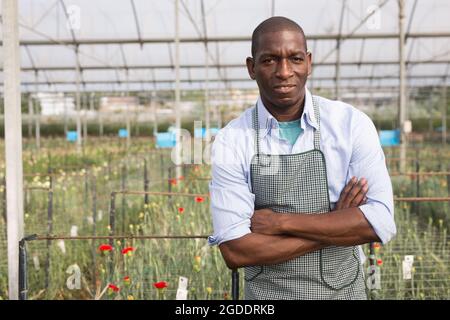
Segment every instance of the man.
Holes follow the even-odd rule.
[[[245,267],[245,299],[366,299],[364,276],[361,265],[365,257],[359,245],[371,242],[388,242],[396,233],[394,218],[392,187],[376,130],[371,120],[363,113],[345,103],[311,95],[305,84],[311,72],[312,59],[302,28],[294,22],[284,17],[273,17],[262,22],[255,30],[252,37],[252,56],[246,60],[249,76],[258,83],[260,96],[255,107],[248,109],[237,119],[230,122],[217,136],[212,149],[212,179],[210,187],[214,234],[209,240],[211,245],[218,244],[228,267],[232,269]]]

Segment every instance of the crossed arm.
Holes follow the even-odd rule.
[[[227,265],[231,269],[247,266],[258,265],[267,265],[281,263],[302,255],[333,245],[344,246],[356,245],[380,240],[358,206],[365,203],[368,189],[366,180],[362,179],[358,182],[356,178],[352,178],[341,193],[339,200],[334,211],[318,215],[314,215],[298,213],[294,214],[285,214],[275,213],[269,209],[256,210],[251,219],[251,228],[252,232],[240,238],[222,243],[219,247]]]

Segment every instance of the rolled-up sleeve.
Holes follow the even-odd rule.
[[[357,122],[354,125],[352,130],[353,146],[353,150],[349,169],[348,180],[353,176],[360,178],[365,177],[368,182],[367,202],[359,207],[374,230],[384,245],[396,235],[396,227],[394,217],[394,209],[392,185],[386,165],[385,158],[378,136],[375,126],[369,117],[361,112]]]
[[[239,238],[251,232],[250,229],[250,219],[254,211],[254,203],[255,197],[248,185],[244,169],[244,159],[239,155],[238,146],[231,142],[234,140],[229,131],[221,131],[217,136],[212,147],[211,157],[212,175],[212,180],[209,185],[211,200],[211,209],[214,232],[208,239],[209,245],[219,245],[224,242]]]

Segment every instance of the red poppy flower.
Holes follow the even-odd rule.
[[[184,213],[185,209],[183,207],[179,207],[178,210],[178,211],[180,214]]]
[[[122,254],[124,255],[135,250],[133,247],[127,247],[122,250]]]
[[[130,277],[128,276],[126,276],[122,279],[126,282],[130,282]]]
[[[377,259],[377,265],[380,266],[384,263],[383,262],[382,259]]]
[[[202,197],[196,197],[195,200],[197,203],[200,203],[204,201],[204,198]]]
[[[164,281],[159,281],[161,282],[157,282],[153,284],[154,287],[158,289],[163,289],[167,287],[168,287],[168,283]]]
[[[103,244],[99,246],[99,250],[103,252],[108,251],[114,250],[113,249],[113,247],[111,245],[107,244]]]
[[[373,247],[376,249],[379,249],[381,247],[380,243],[374,243]]]
[[[180,180],[184,180],[184,176],[181,176],[177,179]]]
[[[170,184],[172,185],[176,185],[177,183],[177,179],[173,178],[174,179],[170,179]]]
[[[117,286],[113,284],[109,284],[108,286],[108,290],[109,289],[114,292],[119,292],[120,290],[118,286],[117,288]]]

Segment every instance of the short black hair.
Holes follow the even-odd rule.
[[[259,41],[259,37],[263,34],[269,32],[283,31],[287,30],[292,31],[298,31],[302,35],[304,43],[305,48],[307,51],[307,47],[306,38],[303,29],[297,23],[292,20],[285,17],[277,16],[266,19],[257,26],[253,32],[252,38],[251,53],[254,58],[258,49]]]

